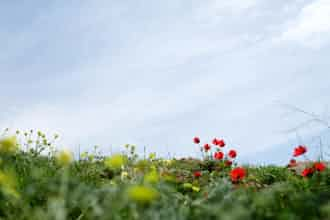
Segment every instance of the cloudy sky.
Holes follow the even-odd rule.
[[[96,144],[106,152],[118,150],[123,144],[132,143],[142,146],[161,155],[197,155],[198,151],[191,141],[192,137],[197,135],[202,138],[203,143],[214,136],[225,138],[229,146],[239,150],[241,157],[254,160],[263,152],[276,152],[277,148],[291,150],[292,146],[323,132],[324,127],[316,123],[309,123],[301,130],[289,131],[311,118],[283,105],[288,104],[319,115],[327,121],[330,89],[330,0],[290,0],[264,1],[260,0],[146,1],[73,0],[43,1],[13,0],[0,2],[0,127],[27,129],[34,128],[61,134],[61,144],[76,149],[79,144],[85,150]]]

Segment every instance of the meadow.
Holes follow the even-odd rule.
[[[43,132],[30,130],[26,132],[18,131],[14,134],[4,133],[0,139],[0,219],[33,219],[37,220],[52,219],[56,220],[73,219],[81,220],[86,219],[133,219],[154,220],[161,219],[172,220],[223,219],[230,220],[241,219],[245,220],[274,219],[292,220],[307,219],[330,219],[330,172],[325,161],[308,161],[308,146],[293,146],[288,166],[263,166],[241,165],[236,162],[239,152],[230,148],[230,144],[221,139],[208,140],[209,144],[202,145],[199,136],[192,139],[192,147],[200,148],[201,158],[176,158],[168,159],[158,158],[154,153],[140,157],[136,152],[136,146],[128,144],[122,147],[124,152],[107,156],[89,152],[84,152],[74,157],[70,151],[56,149],[57,134],[48,138]]]

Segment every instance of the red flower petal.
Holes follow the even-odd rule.
[[[224,147],[226,145],[224,140],[222,138],[220,141],[219,139],[217,145],[220,147]]]
[[[230,156],[228,157],[235,158],[237,156],[237,152],[234,150],[230,150],[228,154]]]
[[[193,141],[195,144],[199,144],[200,142],[200,138],[199,137],[195,137],[194,136]]]
[[[208,144],[205,144],[204,147],[204,149],[206,152],[210,150],[211,148],[212,147]]]
[[[314,167],[317,171],[321,172],[325,170],[326,169],[326,165],[324,163],[320,162],[316,162],[315,164],[314,162]]]
[[[234,182],[235,183],[240,181],[243,180],[246,174],[246,173],[245,169],[240,167],[238,167],[234,168],[232,171],[231,169],[230,175],[232,182]]]
[[[304,177],[308,177],[311,176],[314,172],[313,168],[305,168],[302,172],[302,174],[300,174]]]
[[[215,152],[214,154],[214,158],[218,160],[222,160],[224,156],[224,153],[220,151],[219,152]]]
[[[307,148],[305,146],[299,145],[301,146],[296,147],[294,150],[293,156],[296,157],[297,157],[301,155],[302,155],[307,152]]]
[[[195,173],[194,171],[194,177],[197,178],[201,177],[202,175],[200,171],[196,171]]]

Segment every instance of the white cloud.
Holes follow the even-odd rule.
[[[260,1],[251,0],[247,1],[235,0],[231,1],[207,1],[202,3],[170,6],[168,2],[147,7],[127,5],[114,5],[108,1],[103,1],[102,6],[98,1],[90,2],[75,13],[77,7],[66,7],[63,12],[60,7],[48,16],[40,16],[37,22],[26,28],[26,33],[13,34],[9,59],[15,67],[24,71],[31,76],[0,88],[19,90],[20,96],[16,99],[27,104],[0,118],[2,126],[9,126],[15,128],[38,128],[63,134],[64,145],[74,147],[79,143],[85,146],[100,144],[105,147],[111,144],[117,146],[128,142],[140,145],[155,146],[154,150],[165,155],[167,150],[182,155],[192,155],[196,150],[191,143],[191,136],[199,135],[204,139],[219,135],[225,137],[229,143],[243,154],[252,153],[268,148],[285,140],[288,136],[275,132],[286,129],[295,123],[293,117],[283,122],[273,104],[277,100],[293,104],[303,104],[312,103],[318,111],[327,97],[320,97],[321,91],[328,91],[324,69],[328,67],[327,63],[310,78],[305,74],[309,66],[319,66],[317,56],[310,60],[309,53],[302,53],[295,57],[283,50],[279,50],[265,39],[262,44],[258,44],[259,38],[267,38],[262,32],[268,21],[263,16],[271,19],[274,26],[281,25],[276,22],[277,12],[269,11],[259,12],[258,5]],[[36,56],[32,51],[43,52],[36,58],[37,62],[32,65],[28,61]],[[7,93],[9,98],[1,107],[14,106],[10,99],[12,94]],[[38,97],[29,97],[31,89],[37,93]],[[19,44],[15,44],[15,39],[25,39],[26,35],[28,40],[21,40]],[[254,13],[251,17],[249,10],[253,8]],[[78,62],[71,64],[72,57]],[[61,72],[52,69],[60,67]],[[21,44],[25,52],[21,54]],[[22,60],[26,64],[22,68]],[[25,49],[30,43],[29,50]],[[48,51],[41,51],[46,47]]]
[[[319,48],[323,45],[329,42],[330,38],[330,0],[316,0],[303,7],[297,18],[288,22],[287,30],[282,33],[281,39],[285,41],[292,41],[300,43],[302,45],[313,48]]]

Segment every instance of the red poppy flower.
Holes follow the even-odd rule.
[[[206,152],[210,150],[211,148],[212,147],[208,144],[205,144],[204,147],[204,149]]]
[[[315,164],[314,162],[314,167],[317,171],[321,172],[325,170],[326,169],[326,165],[324,163],[320,162],[316,162]]]
[[[213,145],[218,145],[219,139],[215,138],[214,138],[212,142]]]
[[[233,170],[231,170],[230,174],[232,182],[234,182],[235,183],[240,181],[243,180],[246,174],[246,173],[245,169],[240,167],[238,167],[234,168]]]
[[[297,163],[295,159],[291,159],[289,164],[288,167],[293,167],[297,166]]]
[[[194,171],[194,177],[197,178],[201,177],[202,175],[200,171],[196,171],[195,173]]]
[[[293,155],[294,157],[298,157],[298,156],[302,155],[307,152],[307,148],[304,146],[301,145],[297,147],[294,149],[294,154]]]
[[[234,158],[238,155],[237,154],[235,150],[230,150],[228,154],[230,156],[228,157]]]
[[[218,160],[222,160],[224,156],[224,153],[219,151],[220,152],[215,152],[214,154],[214,158]]]
[[[304,177],[308,177],[311,176],[314,172],[313,168],[305,168],[302,172],[302,174],[300,174]]]
[[[200,142],[200,138],[199,137],[195,137],[194,136],[193,141],[195,144],[199,144]]]
[[[225,161],[225,166],[229,166],[228,167],[232,165],[232,161],[228,160]]]
[[[220,147],[224,147],[226,145],[224,140],[222,139],[220,140],[218,140],[217,145]]]

